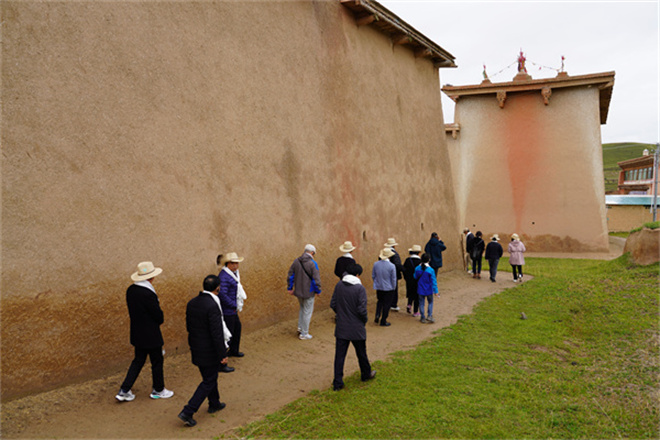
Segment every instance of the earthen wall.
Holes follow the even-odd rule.
[[[165,271],[154,281],[165,316],[163,331],[168,354],[186,352],[185,305],[200,289],[203,276],[217,272],[214,259],[219,252],[235,251],[246,258],[239,268],[248,297],[242,316],[245,331],[297,316],[297,303],[285,293],[286,271],[308,242],[316,244],[324,289],[315,307],[327,308],[336,279],[332,273],[340,244],[349,239],[359,246],[354,256],[365,267],[367,290],[371,266],[387,237],[396,236],[403,256],[412,244],[424,245],[434,230],[446,239],[445,270],[461,268],[459,230],[443,127],[438,71],[432,64],[368,26],[359,27],[339,2],[320,1],[278,2],[40,2],[2,1],[2,387],[3,399],[110,372],[124,371],[132,357],[124,293],[138,262],[150,260]]]
[[[493,233],[509,235],[515,232],[524,237],[528,248],[537,251],[601,251],[607,249],[608,244],[602,171],[598,89],[589,86],[554,90],[547,106],[538,91],[508,93],[502,109],[494,95],[462,96],[456,105],[455,122],[460,123],[460,131],[455,139],[447,135],[455,186],[459,222],[475,231],[482,230],[486,236]]]

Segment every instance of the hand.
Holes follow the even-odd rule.
[[[293,295],[293,291],[294,292],[291,288],[291,290],[287,290],[287,292],[291,295]]]
[[[220,362],[222,362],[220,363],[226,365],[228,362],[228,357],[223,358]]]

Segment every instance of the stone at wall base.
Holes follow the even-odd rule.
[[[640,265],[648,265],[660,261],[660,229],[651,229],[645,228],[641,230],[630,234],[626,241],[623,253],[629,253],[633,262]]]

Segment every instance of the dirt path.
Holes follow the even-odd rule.
[[[151,400],[148,364],[133,388],[137,397],[133,402],[119,403],[113,399],[124,373],[16,400],[2,405],[2,438],[210,438],[218,436],[231,436],[234,429],[269,414],[312,390],[329,388],[333,379],[334,333],[333,311],[315,310],[310,331],[315,338],[302,342],[297,337],[295,319],[243,335],[242,348],[247,355],[241,359],[231,358],[229,364],[237,368],[235,372],[221,375],[219,381],[221,400],[227,403],[227,407],[219,413],[208,415],[205,403],[195,417],[199,424],[193,428],[184,427],[177,415],[200,381],[198,370],[192,365],[188,354],[165,357],[165,374],[167,387],[176,393],[169,400]],[[480,280],[473,280],[469,274],[453,272],[439,276],[440,296],[434,304],[435,325],[424,325],[404,311],[390,314],[391,327],[379,327],[373,323],[376,302],[375,293],[368,287],[370,320],[367,326],[367,351],[371,361],[387,359],[390,353],[412,348],[441,328],[456,322],[458,316],[470,313],[476,304],[489,295],[519,285],[512,282],[510,273],[499,272],[497,283],[491,283],[486,275]],[[349,376],[359,369],[352,348],[346,359],[345,375]],[[613,258],[621,254],[616,245],[608,255],[582,255],[583,258]],[[374,380],[388,380],[382,374]]]

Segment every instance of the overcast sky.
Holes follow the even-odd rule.
[[[659,4],[658,0],[646,1],[524,1],[501,1],[379,0],[381,4],[454,56],[458,68],[440,68],[441,84],[464,85],[481,83],[484,63],[492,82],[510,82],[516,73],[516,59],[521,48],[527,59],[527,69],[534,79],[555,77],[558,71],[539,67],[543,66],[559,69],[561,65],[561,55],[565,56],[565,69],[569,75],[576,75],[615,71],[615,82],[607,123],[601,126],[603,143],[631,141],[656,144],[660,139],[659,112],[660,103]],[[453,102],[442,93],[445,122],[453,122]]]

